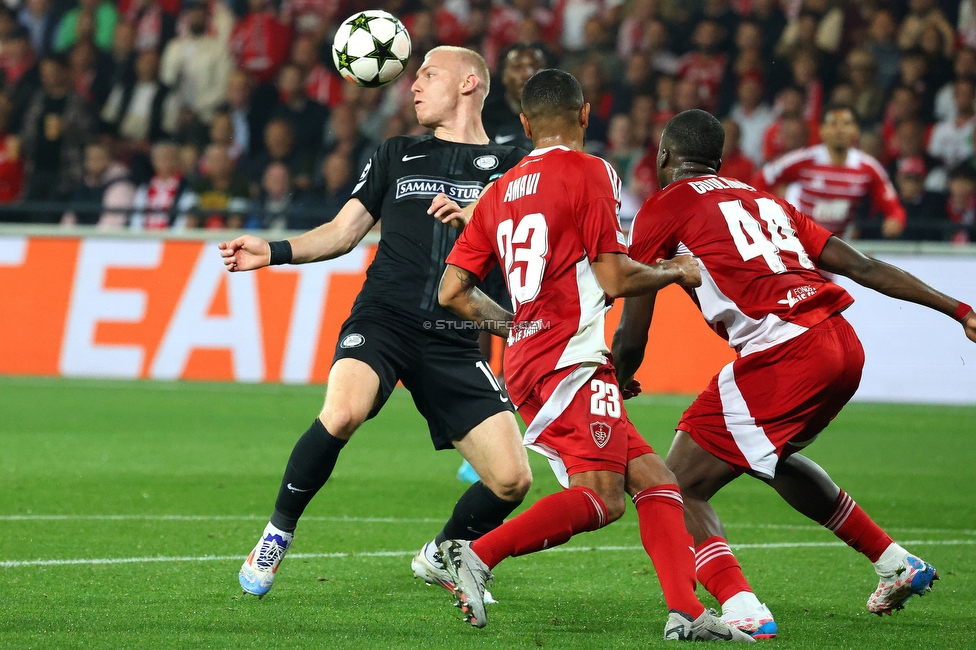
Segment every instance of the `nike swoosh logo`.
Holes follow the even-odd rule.
[[[300,489],[295,487],[290,483],[286,486],[290,491],[295,492],[308,492],[312,490],[310,489]]]
[[[495,141],[499,144],[504,144],[514,140],[518,137],[515,133],[511,135],[504,135],[506,136],[500,135],[496,136]]]
[[[426,157],[426,153],[425,155],[407,156],[408,155],[403,156],[402,161],[404,162],[408,162],[408,161],[421,158]]]

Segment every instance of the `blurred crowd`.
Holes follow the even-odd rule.
[[[416,121],[409,89],[424,53],[438,44],[463,45],[481,51],[495,76],[485,113],[486,128],[495,142],[528,144],[512,127],[522,83],[538,68],[555,65],[576,74],[592,107],[587,148],[613,163],[625,185],[623,215],[631,215],[657,188],[654,160],[661,128],[673,114],[691,108],[705,108],[723,119],[728,134],[722,173],[749,182],[766,162],[791,151],[818,143],[822,108],[831,101],[853,106],[861,130],[859,148],[878,159],[891,177],[909,217],[905,237],[966,240],[951,228],[911,229],[914,220],[972,226],[976,220],[976,169],[972,142],[976,117],[976,0],[386,0],[381,7],[404,20],[415,50],[404,75],[384,89],[362,89],[339,78],[332,64],[331,41],[337,25],[354,11],[378,6],[357,0],[72,0],[2,0],[0,10],[0,221],[78,224],[137,229],[232,228],[306,229],[332,219],[348,198],[363,167],[379,142],[391,136],[426,132]],[[878,218],[867,201],[858,223]]]

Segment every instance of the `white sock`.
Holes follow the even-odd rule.
[[[892,542],[882,554],[876,563],[874,563],[874,567],[878,575],[883,578],[895,576],[898,569],[902,567],[906,558],[909,554],[908,551],[896,543]]]
[[[287,532],[281,530],[269,522],[263,532],[262,539],[264,539],[270,534],[280,536],[289,546],[295,534]]]
[[[745,591],[740,591],[722,604],[722,619],[736,619],[754,616],[760,611],[762,605],[753,592]]]

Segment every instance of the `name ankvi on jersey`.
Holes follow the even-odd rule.
[[[456,182],[446,179],[415,176],[407,176],[397,180],[395,200],[422,198],[427,199],[432,199],[439,194],[444,194],[459,203],[471,203],[478,199],[484,186],[479,182]]]

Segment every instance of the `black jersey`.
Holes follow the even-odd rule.
[[[464,328],[457,316],[438,305],[437,294],[447,257],[460,231],[437,220],[427,213],[433,198],[442,192],[463,207],[475,201],[485,185],[499,177],[522,159],[526,152],[511,146],[463,144],[453,143],[430,136],[401,136],[388,139],[377,149],[364,170],[352,194],[381,225],[381,236],[375,258],[367,270],[367,278],[355,304],[380,303],[411,314],[431,324],[432,333],[439,331],[462,333],[465,339],[476,339],[476,332]],[[460,325],[437,325],[438,321],[456,323]]]

